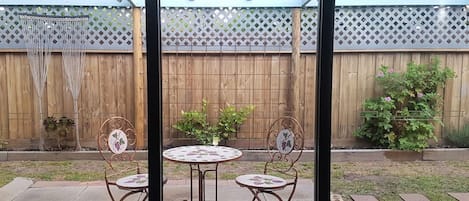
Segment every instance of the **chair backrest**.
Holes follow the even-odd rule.
[[[294,118],[289,116],[285,116],[277,119],[271,124],[267,133],[267,147],[270,157],[269,161],[267,161],[265,167],[264,172],[266,172],[269,165],[276,163],[283,163],[279,166],[275,166],[276,170],[282,172],[287,172],[291,170],[296,162],[299,160],[302,154],[304,146],[304,132],[302,127],[298,121]]]
[[[133,161],[135,156],[136,150],[136,136],[135,129],[132,123],[128,120],[123,117],[112,117],[107,119],[102,123],[97,140],[99,153],[102,157],[108,164],[113,169],[112,162],[115,161]]]

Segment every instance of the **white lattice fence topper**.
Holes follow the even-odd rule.
[[[244,51],[249,50],[270,50],[274,49],[291,50],[291,32],[292,26],[290,9],[249,9],[225,8],[223,9],[166,9],[162,10],[162,20],[163,42],[167,50],[240,50]]]
[[[465,6],[453,7],[437,7],[379,7],[359,8],[349,7],[339,9],[336,13],[335,40],[335,45],[341,49],[403,49],[426,48],[469,48],[469,11]]]
[[[86,37],[86,49],[109,50],[132,50],[132,16],[130,8],[87,7],[43,7],[21,6],[8,6],[6,7],[0,7],[0,48],[25,48],[22,38],[21,29],[19,22],[19,13],[23,13],[43,15],[54,16],[81,16],[86,15],[90,17]],[[54,39],[51,49],[62,49],[60,41]],[[58,39],[59,34],[53,36]],[[55,30],[55,33],[59,33],[59,30]]]
[[[335,49],[341,50],[368,49],[404,49],[437,48],[460,49],[469,47],[469,12],[466,6],[437,7],[431,6],[408,6],[406,7],[340,7],[336,9],[335,34]],[[292,26],[291,9],[283,8],[199,8],[165,8],[161,11],[162,17],[162,28],[163,50],[184,51],[265,51],[291,51],[291,32]],[[130,8],[86,7],[48,7],[9,6],[0,8],[0,48],[24,48],[19,26],[17,13],[31,13],[64,16],[83,15],[90,15],[89,30],[87,38],[87,49],[104,50],[132,50],[132,16]],[[302,51],[316,50],[317,28],[317,8],[308,8],[302,10]]]

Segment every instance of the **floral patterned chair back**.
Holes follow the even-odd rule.
[[[142,193],[145,201],[148,197],[148,174],[143,173],[139,164],[138,161],[133,161],[136,153],[136,135],[134,126],[130,121],[122,117],[111,117],[103,122],[100,128],[98,138],[97,140],[99,153],[106,162],[107,165],[104,169],[104,177],[108,193],[112,201],[118,200],[122,201],[134,194]],[[119,193],[115,194],[110,186],[115,186],[120,189],[127,191],[120,199],[114,198],[119,195]]]
[[[122,117],[111,117],[103,122],[100,128],[98,139],[98,149],[100,154],[110,167],[113,168],[113,161],[133,161],[135,156],[136,150],[136,136],[135,129],[132,123],[128,120]]]
[[[302,154],[304,146],[303,129],[299,122],[294,118],[289,116],[285,116],[277,119],[271,124],[267,133],[267,148],[270,156],[270,160],[266,162],[265,173],[269,167],[281,172],[288,172],[293,168],[295,163],[299,160]],[[282,165],[275,165],[280,164]]]
[[[260,194],[269,194],[275,197],[280,201],[284,200],[278,191],[289,190],[290,192],[286,200],[291,201],[293,198],[295,192],[298,179],[298,172],[295,167],[295,163],[299,160],[303,152],[304,144],[303,129],[299,123],[295,118],[289,116],[285,116],[277,119],[272,123],[267,131],[267,147],[270,157],[265,164],[263,174],[246,174],[238,176],[235,180],[238,185],[244,188],[248,188],[253,196],[253,200],[264,200],[260,198]]]

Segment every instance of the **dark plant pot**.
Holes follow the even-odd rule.
[[[57,127],[54,127],[46,126],[45,129],[46,132],[50,133],[55,131],[56,129],[57,131]]]
[[[222,146],[227,146],[228,142],[228,140],[226,139],[222,139],[224,138],[220,139],[219,144],[217,145]]]

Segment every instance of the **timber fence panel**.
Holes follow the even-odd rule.
[[[216,121],[219,108],[228,103],[240,107],[250,104],[257,106],[246,123],[241,126],[235,140],[230,141],[230,145],[246,148],[257,148],[264,145],[265,128],[277,117],[287,113],[287,90],[291,90],[289,86],[291,58],[290,54],[278,53],[247,54],[243,53],[230,54],[184,53],[175,54],[165,53],[163,57],[163,134],[166,145],[177,142],[186,143],[188,139],[184,134],[178,132],[172,127],[180,117],[181,111],[200,109],[202,98],[209,99],[209,115],[211,122]],[[353,146],[358,142],[352,134],[362,121],[360,114],[364,100],[382,94],[380,87],[376,85],[375,77],[379,66],[384,65],[405,70],[406,64],[411,61],[426,63],[432,58],[439,57],[443,66],[448,66],[456,71],[457,77],[449,81],[444,91],[440,91],[444,96],[443,120],[450,128],[458,128],[468,123],[469,100],[467,84],[469,80],[469,53],[461,52],[435,53],[430,52],[390,53],[346,53],[335,53],[333,71],[332,135],[334,147]],[[94,147],[96,134],[101,122],[109,116],[121,115],[135,121],[134,110],[133,66],[131,54],[88,53],[86,67],[79,99],[81,139],[86,146]],[[36,93],[33,87],[26,53],[0,53],[0,91],[2,92],[0,110],[1,137],[9,139],[11,148],[33,148],[38,140],[40,129],[37,122],[39,118]],[[300,94],[298,119],[304,126],[308,147],[313,146],[315,132],[316,74],[315,54],[303,54],[301,58],[300,75],[298,82]],[[45,114],[59,117],[73,115],[70,94],[66,88],[61,67],[61,58],[59,54],[53,54],[44,98]],[[440,137],[441,129],[434,132]]]

